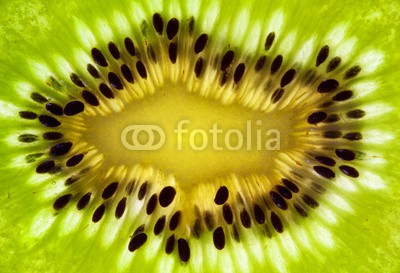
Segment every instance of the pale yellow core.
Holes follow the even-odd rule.
[[[259,111],[254,111],[237,104],[224,105],[217,101],[189,93],[177,84],[169,84],[157,90],[153,95],[127,105],[123,111],[105,116],[93,116],[84,121],[87,128],[83,135],[84,140],[95,147],[99,153],[104,155],[104,166],[113,166],[142,164],[146,166],[151,166],[167,174],[173,174],[182,188],[189,187],[200,182],[211,182],[218,178],[223,178],[230,174],[245,176],[256,174],[268,174],[269,170],[276,169],[275,160],[279,153],[285,152],[294,145],[288,128],[292,128],[292,112],[280,111],[273,113],[263,113]],[[154,141],[149,141],[149,132],[154,135]],[[137,136],[133,138],[136,130]]]

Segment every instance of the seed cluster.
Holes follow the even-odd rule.
[[[179,188],[171,185],[167,185],[158,190],[153,186],[158,182],[150,181],[123,183],[117,180],[111,181],[102,189],[87,189],[77,183],[86,179],[86,173],[90,168],[82,168],[80,173],[72,175],[65,182],[66,192],[55,199],[53,206],[54,210],[59,211],[72,202],[76,203],[76,210],[90,210],[92,223],[99,223],[112,209],[115,220],[123,219],[133,199],[145,203],[144,208],[146,216],[155,218],[151,225],[146,222],[135,229],[126,246],[130,252],[134,252],[142,247],[153,236],[164,236],[164,248],[166,255],[177,251],[182,262],[189,262],[191,255],[190,240],[198,238],[205,232],[212,232],[213,244],[217,250],[222,250],[233,240],[238,242],[248,229],[262,227],[266,235],[272,237],[272,230],[278,234],[284,232],[286,215],[293,212],[303,218],[308,217],[311,209],[316,209],[319,205],[317,192],[322,193],[325,187],[317,182],[321,180],[327,183],[335,179],[339,172],[351,178],[356,178],[361,175],[354,165],[361,153],[352,147],[352,143],[362,140],[363,135],[355,129],[348,130],[340,126],[343,120],[358,121],[368,114],[362,109],[335,108],[335,106],[345,103],[355,97],[355,91],[345,88],[346,82],[355,78],[362,70],[357,64],[348,68],[340,75],[331,73],[343,64],[338,55],[330,59],[330,48],[326,44],[316,53],[315,64],[302,82],[300,78],[302,71],[296,67],[288,67],[284,62],[284,56],[280,54],[267,54],[273,47],[276,40],[276,32],[271,32],[266,36],[263,48],[264,52],[253,57],[253,63],[242,61],[236,49],[232,48],[216,53],[215,67],[207,66],[209,56],[208,51],[212,36],[206,33],[195,31],[195,22],[193,18],[187,22],[172,18],[165,22],[160,14],[156,13],[152,17],[152,25],[155,32],[165,44],[167,57],[171,64],[177,64],[180,57],[180,46],[178,37],[187,29],[191,46],[193,67],[190,73],[201,80],[208,70],[218,71],[218,85],[221,87],[230,85],[237,86],[246,80],[246,75],[275,75],[278,86],[272,90],[268,85],[264,88],[272,104],[276,105],[287,97],[290,90],[297,84],[312,86],[314,92],[327,101],[320,107],[304,114],[303,122],[310,128],[318,128],[321,132],[318,139],[332,141],[340,139],[347,142],[342,146],[328,145],[319,151],[310,152],[308,160],[311,165],[309,169],[315,176],[316,182],[305,188],[298,178],[282,176],[265,195],[251,197],[243,196],[228,184],[219,186],[214,193],[214,204],[209,204],[209,208],[204,210],[196,208],[198,212],[193,222],[187,222],[185,217],[189,210],[176,205]],[[34,102],[44,106],[40,113],[28,110],[20,111],[19,116],[25,120],[37,121],[46,129],[41,138],[49,143],[49,150],[45,153],[30,154],[26,158],[28,162],[34,162],[41,157],[48,157],[36,165],[36,173],[41,174],[54,174],[66,168],[74,168],[85,165],[86,151],[73,150],[78,145],[69,140],[68,132],[63,129],[64,124],[75,117],[83,116],[88,109],[99,108],[108,101],[114,101],[131,86],[141,81],[149,81],[151,77],[150,65],[156,65],[163,57],[151,44],[147,45],[146,52],[142,52],[130,37],[126,37],[121,44],[110,41],[105,49],[93,47],[90,52],[93,62],[86,65],[88,76],[96,82],[96,89],[89,88],[85,80],[85,76],[75,72],[69,75],[72,84],[80,90],[80,98],[72,98],[64,104],[49,98],[38,92],[33,92],[30,97]],[[39,135],[23,133],[18,138],[19,142],[30,143],[42,140]],[[181,230],[185,225],[190,226],[190,235],[181,236]],[[110,64],[115,60],[121,63],[117,70],[113,71]],[[129,62],[123,61],[125,55],[130,56]],[[317,76],[323,69],[325,74]],[[318,190],[309,191],[313,187]]]

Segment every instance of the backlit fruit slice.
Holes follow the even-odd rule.
[[[399,55],[395,45],[398,38],[397,3],[386,2],[372,11],[368,1],[351,4],[333,1],[315,6],[310,1],[277,3],[262,1],[148,1],[122,1],[63,1],[55,3],[2,3],[3,22],[0,92],[2,208],[0,226],[0,265],[4,272],[54,272],[381,272],[397,272],[399,260],[397,179],[399,102],[398,68]]]

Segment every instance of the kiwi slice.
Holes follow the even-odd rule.
[[[1,4],[0,109],[1,131],[1,205],[0,238],[2,272],[328,272],[399,272],[399,231],[398,158],[399,91],[398,76],[399,5],[396,1],[351,3],[344,1],[327,1],[323,3],[283,1],[122,1],[35,1],[31,3],[9,1]]]

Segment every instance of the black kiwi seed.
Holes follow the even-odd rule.
[[[236,225],[234,225],[236,224],[232,225],[232,230],[233,234],[232,234],[235,241],[239,242],[240,240],[238,229]]]
[[[189,32],[189,34],[192,35],[194,31],[195,23],[195,21],[193,17],[191,17],[189,23],[189,28],[188,26]]]
[[[111,183],[105,187],[102,193],[102,198],[105,200],[110,198],[114,195],[118,188],[119,183],[117,182],[113,182]]]
[[[18,141],[26,143],[31,143],[37,140],[38,137],[36,135],[30,134],[23,134],[18,136]]]
[[[299,188],[291,181],[287,179],[283,178],[282,181],[287,188],[292,192],[294,193],[298,193],[299,192]]]
[[[225,204],[222,209],[224,220],[225,220],[227,224],[232,224],[233,220],[233,213],[231,208],[230,205],[226,204]]]
[[[127,51],[131,56],[135,56],[135,47],[133,41],[128,37],[126,37],[124,41],[124,44]]]
[[[168,51],[169,53],[169,57],[172,64],[176,63],[177,56],[178,46],[176,42],[172,42],[174,43],[170,43]]]
[[[319,205],[319,203],[313,199],[313,198],[308,195],[304,195],[303,194],[302,199],[309,207],[313,208],[317,208]]]
[[[134,232],[132,236],[134,236],[144,232],[145,227],[144,223],[143,225],[138,226]]]
[[[234,53],[232,50],[228,50],[224,55],[221,62],[220,70],[222,71],[226,71],[232,63],[234,59],[235,54]]]
[[[94,212],[92,216],[92,221],[95,223],[99,222],[102,218],[104,214],[105,210],[105,205],[103,204],[101,204]]]
[[[160,234],[163,230],[165,226],[166,221],[166,217],[165,215],[161,217],[157,220],[157,221],[154,227],[154,233],[156,236]]]
[[[227,71],[224,71],[221,76],[220,85],[221,86],[225,85],[225,83],[226,83],[228,79],[228,75],[229,75]]]
[[[277,88],[279,89],[275,90],[271,98],[273,103],[277,103],[282,97],[284,94],[285,90],[282,88]]]
[[[263,231],[266,236],[270,238],[272,238],[272,235],[270,230],[268,226],[269,225],[264,225],[264,227]]]
[[[313,168],[315,171],[316,172],[323,177],[328,178],[326,179],[331,179],[335,178],[335,173],[330,169],[326,167],[322,166],[314,166]]]
[[[64,185],[67,186],[71,185],[78,181],[79,181],[79,177],[77,176],[72,176],[67,179],[65,181]]]
[[[327,68],[326,72],[330,72],[337,68],[340,64],[341,62],[341,58],[339,57],[334,57],[329,63],[327,67]]]
[[[311,186],[313,189],[314,190],[319,193],[321,194],[325,192],[326,189],[321,185],[317,183],[313,182],[312,181]]]
[[[157,196],[157,194],[153,194],[150,198],[147,204],[146,209],[146,214],[149,215],[153,213],[156,207],[158,199]]]
[[[356,76],[360,73],[361,69],[361,67],[359,66],[356,66],[352,67],[348,70],[345,72],[344,79],[348,79],[352,78]]]
[[[327,113],[320,111],[318,111],[313,113],[307,118],[307,122],[310,124],[316,124],[321,122],[325,120],[327,117],[328,116]]]
[[[147,240],[147,235],[144,233],[140,233],[135,235],[134,235],[130,241],[129,244],[128,248],[130,252],[133,252],[138,249],[142,246],[144,245]]]
[[[265,222],[265,215],[261,207],[257,204],[256,203],[253,207],[254,217],[257,223],[260,224],[266,223]]]
[[[77,165],[81,162],[84,157],[84,154],[78,154],[73,156],[67,160],[66,165],[68,167],[72,167]]]
[[[354,168],[350,166],[345,165],[341,165],[340,167],[339,165],[339,168],[345,175],[355,178],[359,177],[359,172]]]
[[[208,40],[208,35],[203,33],[197,39],[195,43],[194,50],[195,54],[198,54],[204,50],[207,44]]]
[[[82,87],[86,86],[84,84],[77,74],[73,73],[71,73],[70,76],[71,81],[76,85],[79,87]]]
[[[162,34],[164,25],[163,22],[163,20],[160,14],[159,13],[155,13],[154,15],[153,13],[153,25],[157,33],[160,35]]]
[[[124,87],[121,81],[118,76],[118,75],[113,72],[109,72],[108,75],[108,79],[111,85],[112,86],[117,89],[120,90],[122,90]]]
[[[146,68],[143,63],[139,59],[136,64],[136,68],[138,72],[141,77],[141,78],[146,79],[147,77],[147,73]]]
[[[242,78],[244,74],[245,70],[245,65],[244,63],[240,63],[236,68],[234,74],[234,82],[237,84]]]
[[[44,153],[33,153],[35,154],[30,154],[26,155],[25,159],[27,163],[31,163],[36,162],[36,160],[44,155]]]
[[[178,251],[180,259],[184,262],[187,262],[190,258],[190,248],[188,243],[185,239],[181,238],[179,238],[178,241]]]
[[[212,213],[210,211],[206,211],[204,217],[204,221],[208,230],[211,231],[213,229],[214,225],[214,219]]]
[[[285,72],[281,79],[280,84],[281,87],[285,87],[287,85],[291,83],[294,78],[296,74],[296,70],[292,68]]]
[[[45,155],[44,153],[36,153],[32,154],[29,154],[25,156],[25,159],[26,163],[33,163],[37,161],[37,159]]]
[[[112,91],[109,86],[104,83],[102,83],[99,85],[99,89],[103,96],[109,99],[113,99],[114,97],[114,95]]]
[[[169,20],[167,24],[166,31],[168,39],[171,40],[176,36],[179,30],[179,21],[175,18],[173,18]]]
[[[127,198],[125,197],[124,197],[118,202],[115,212],[115,217],[118,219],[122,217],[125,211],[126,207],[126,202]]]
[[[216,249],[221,250],[224,248],[225,244],[225,236],[224,231],[222,227],[219,227],[215,229],[213,233],[213,241],[216,248]]]
[[[30,111],[20,111],[19,114],[20,117],[26,119],[32,120],[37,118],[39,116],[35,113]]]
[[[326,118],[327,119],[323,121],[326,123],[332,123],[336,122],[340,120],[340,118],[338,114],[331,114]]]
[[[64,106],[64,111],[65,115],[70,116],[72,116],[80,113],[84,111],[84,104],[80,101],[72,101],[68,103],[67,103],[65,107]]]
[[[147,182],[144,182],[139,189],[138,194],[138,198],[139,200],[143,200],[146,194],[147,190],[147,184],[148,186]]]
[[[126,64],[122,64],[124,65],[121,65],[121,72],[124,77],[128,82],[133,83],[134,83],[134,80],[132,72],[130,68]]]
[[[51,174],[55,174],[61,172],[62,168],[62,167],[57,165],[47,173]]]
[[[82,91],[82,97],[85,101],[87,103],[93,106],[99,106],[99,102],[96,96],[91,92],[87,90],[83,90],[85,91]]]
[[[54,165],[56,166],[47,172],[50,174],[54,174],[58,173],[62,171],[62,167],[58,165]]]
[[[276,56],[271,65],[270,69],[271,75],[275,74],[278,71],[282,64],[283,60],[283,59],[282,55],[277,55],[279,56]]]
[[[329,52],[329,46],[326,45],[322,47],[319,52],[317,58],[316,63],[316,67],[317,67],[323,63],[328,58]]]
[[[98,71],[92,64],[88,64],[87,66],[87,70],[92,77],[95,78],[100,78],[99,72]]]
[[[131,195],[133,191],[135,183],[136,183],[135,180],[131,182],[128,182],[125,189],[125,190],[127,194],[127,195]]]
[[[329,166],[334,166],[336,164],[335,160],[329,157],[323,156],[316,156],[315,159],[322,164]]]
[[[338,138],[342,136],[342,133],[339,131],[327,131],[323,133],[323,135],[325,138],[334,139]]]
[[[240,214],[240,219],[243,226],[243,227],[248,228],[252,227],[251,226],[251,219],[249,214],[246,209],[243,209]]]
[[[93,59],[97,64],[103,67],[107,67],[108,65],[108,64],[104,56],[100,50],[96,48],[93,48],[91,52]]]
[[[178,226],[180,222],[181,218],[181,211],[178,211],[174,213],[170,220],[169,225],[169,229],[172,231],[174,231]]]
[[[347,100],[353,96],[353,92],[350,90],[344,90],[346,91],[342,91],[334,96],[332,99],[334,101],[343,101]]]
[[[33,101],[40,103],[44,103],[48,102],[48,99],[43,96],[39,93],[38,92],[34,92],[30,94],[32,95],[30,96]]]
[[[333,79],[327,79],[329,80],[325,80],[320,83],[317,89],[318,89],[318,92],[323,93],[327,93],[336,90],[339,86],[339,82],[337,80]]]
[[[72,198],[72,194],[67,194],[55,199],[57,200],[53,203],[53,207],[55,210],[59,210],[65,207],[69,202]]]
[[[290,190],[284,186],[280,185],[277,185],[276,188],[280,195],[286,199],[290,199],[292,198],[292,194]]]
[[[196,61],[196,65],[194,67],[194,73],[195,73],[197,78],[199,78],[201,76],[201,72],[203,69],[203,60],[204,59],[200,58]]]
[[[335,103],[333,101],[329,101],[324,103],[320,106],[323,108],[327,108],[330,107]]]
[[[88,204],[90,202],[91,194],[89,191],[88,193],[87,193],[81,197],[77,204],[77,209],[80,210],[84,209]]]
[[[159,202],[162,207],[167,207],[172,203],[174,199],[176,194],[176,190],[171,186],[166,186],[161,190],[159,198]]]
[[[348,118],[357,119],[364,117],[366,115],[365,111],[358,109],[357,110],[353,110],[348,112],[347,114],[346,112],[346,115]]]
[[[358,132],[350,132],[352,133],[348,133],[344,136],[342,137],[348,140],[354,141],[357,140],[361,140],[362,138],[362,134]]]
[[[355,152],[352,151],[347,149],[336,149],[335,152],[337,156],[343,160],[349,161],[354,160],[356,156]]]
[[[171,254],[173,251],[175,247],[175,239],[174,235],[171,235],[167,240],[166,244],[165,249],[166,254]]]
[[[269,33],[266,39],[264,46],[265,50],[269,50],[271,47],[274,41],[275,37],[275,33],[274,32],[270,32],[272,33]]]
[[[215,196],[214,200],[215,204],[219,205],[223,205],[228,199],[229,195],[229,192],[226,186],[223,186],[219,188]]]
[[[255,65],[255,71],[258,72],[263,68],[266,62],[267,58],[265,55],[263,56],[261,56],[257,61]]]
[[[275,203],[277,207],[283,210],[287,210],[288,208],[287,204],[283,198],[276,192],[274,191],[270,191],[269,193],[271,200]]]
[[[279,217],[275,212],[271,212],[270,220],[271,220],[272,225],[274,228],[278,233],[282,233],[283,231],[283,225],[280,218]]]
[[[300,205],[296,204],[294,204],[294,207],[296,211],[297,211],[299,215],[303,217],[307,217],[308,215],[307,211],[303,209]]]
[[[115,43],[111,42],[108,45],[109,52],[110,52],[114,59],[118,60],[120,57],[120,53],[117,46],[116,47]]]
[[[47,103],[46,106],[46,110],[52,114],[60,116],[63,115],[64,111],[63,113],[63,108],[59,105],[55,103]]]
[[[50,155],[53,156],[61,156],[67,154],[70,150],[73,145],[72,142],[63,142],[65,143],[60,143],[55,145],[50,148]]]
[[[200,235],[202,231],[202,224],[200,220],[201,219],[196,219],[191,231],[191,234],[196,238],[200,238]]]
[[[157,63],[157,60],[155,52],[152,46],[150,45],[148,45],[147,48],[147,54],[150,59],[151,60],[155,63]]]

